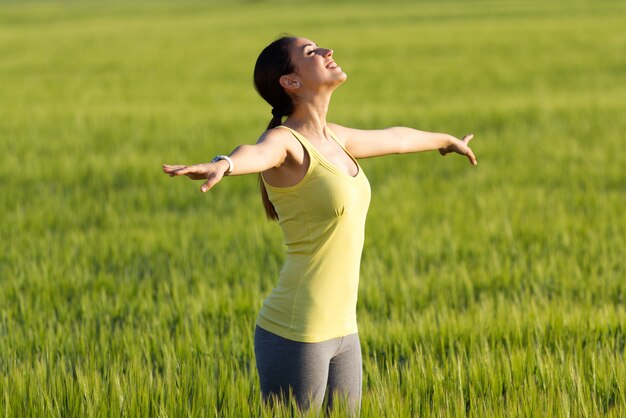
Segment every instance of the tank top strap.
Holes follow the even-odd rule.
[[[331,137],[344,151],[350,155],[347,151],[343,144],[340,142],[336,134],[327,126],[326,129],[326,131]]]
[[[309,154],[310,157],[316,156],[317,158],[318,154],[317,151],[313,145],[303,136],[296,131],[288,127],[283,125],[280,125],[276,127],[278,128],[282,128],[286,129],[291,132],[294,137],[299,141]]]
[[[354,162],[358,164],[357,160],[354,157],[345,147],[343,143],[339,140],[337,135],[336,135],[327,125],[326,130],[331,137],[344,151]]]

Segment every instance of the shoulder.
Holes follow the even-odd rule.
[[[257,144],[263,144],[268,145],[272,144],[279,145],[288,146],[292,145],[293,141],[293,136],[289,130],[282,128],[273,128],[263,132],[257,141]]]
[[[280,128],[275,128],[264,131],[257,141],[257,144],[264,148],[269,147],[273,149],[280,148],[290,155],[300,155],[302,148],[299,142],[288,129]]]

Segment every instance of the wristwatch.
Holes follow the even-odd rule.
[[[217,162],[221,160],[224,160],[228,162],[229,166],[228,170],[223,175],[227,175],[231,174],[234,168],[234,164],[231,158],[225,155],[218,155],[213,158],[210,162],[213,163]]]

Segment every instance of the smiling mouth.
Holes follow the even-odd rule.
[[[326,68],[329,69],[333,69],[338,67],[338,65],[333,61],[330,62],[330,63],[326,65]]]

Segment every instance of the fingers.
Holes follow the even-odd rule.
[[[171,176],[171,177],[184,175],[193,180],[206,180],[201,187],[201,192],[206,192],[211,189],[214,185],[220,181],[224,174],[213,170],[207,169],[206,165],[201,165],[201,164],[189,166],[183,165],[171,165],[163,164],[163,171]]]
[[[181,175],[180,171],[188,167],[184,165],[168,165],[164,164],[163,167],[163,172],[170,175],[171,176]]]
[[[183,175],[187,175],[193,172],[193,170],[191,167],[187,166],[185,166],[175,171],[174,175],[178,176]]]
[[[220,181],[221,177],[213,176],[212,176],[204,183],[203,184],[200,189],[202,193],[204,193],[210,190],[214,185]]]
[[[163,165],[163,171],[168,174],[172,177],[186,175],[191,179],[196,180],[206,178],[206,171],[199,165],[185,166],[187,165]]]
[[[475,166],[477,165],[477,161],[475,156],[471,149],[468,149],[467,156],[471,164]]]
[[[476,166],[478,164],[477,161],[477,160],[472,150],[470,148],[469,150],[468,157],[472,165]],[[467,145],[473,139],[474,135],[475,134],[467,134],[463,139]]]
[[[475,156],[471,149],[467,146],[474,136],[473,134],[468,134],[464,136],[463,136],[462,140],[465,144],[467,147],[467,151],[468,152],[464,153],[468,158],[471,164],[475,166],[477,165],[477,161]]]

